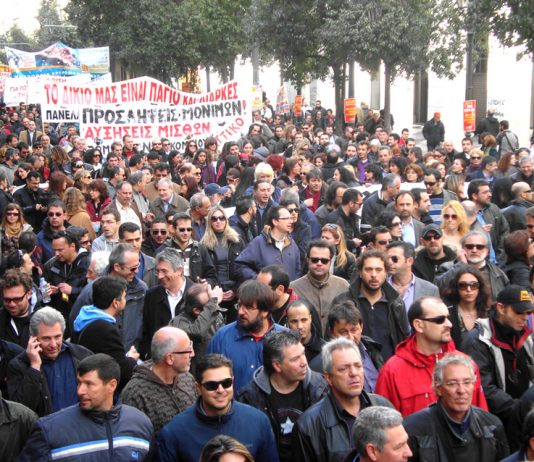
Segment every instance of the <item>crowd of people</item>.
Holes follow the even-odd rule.
[[[148,152],[129,134],[107,146],[88,146],[75,125],[55,127],[41,121],[37,105],[0,106],[0,459],[7,461],[84,460],[239,461],[292,462],[534,460],[534,345],[533,341],[534,237],[533,152],[520,146],[506,119],[498,121],[491,112],[479,122],[475,137],[448,141],[439,112],[424,125],[425,151],[405,127],[398,135],[378,110],[358,111],[358,120],[337,135],[334,116],[317,101],[297,119],[277,114],[266,98],[243,137],[220,145],[216,137],[187,141],[182,152],[167,138],[152,139]]]

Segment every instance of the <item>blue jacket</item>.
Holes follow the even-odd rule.
[[[234,391],[237,395],[241,388],[251,381],[254,373],[259,367],[263,365],[263,340],[274,332],[287,329],[281,325],[277,324],[271,319],[272,324],[270,329],[261,341],[255,341],[249,332],[245,331],[237,322],[233,322],[219,329],[210,342],[207,353],[221,353],[233,361],[234,384]]]
[[[201,451],[205,444],[216,435],[223,434],[235,438],[247,447],[256,462],[278,462],[279,459],[273,434],[268,418],[261,412],[248,405],[233,401],[230,411],[226,414],[218,416],[208,416],[201,410],[200,397],[196,404],[185,411],[175,416],[157,435],[159,458],[161,462],[198,462]]]
[[[146,415],[134,408],[126,405],[117,405],[107,412],[85,412],[80,409],[78,404],[37,420],[32,433],[19,457],[19,462],[43,462],[53,460],[65,462],[134,461],[147,461],[152,459],[154,433],[152,424]]]
[[[126,307],[121,316],[117,320],[117,327],[121,333],[123,343],[126,353],[133,344],[139,350],[142,338],[143,322],[143,308],[145,295],[148,289],[146,283],[134,277],[132,282],[128,284],[126,291]],[[82,307],[86,305],[92,305],[93,297],[92,282],[85,286],[74,303],[70,312],[68,322],[71,329]]]
[[[301,276],[301,266],[299,249],[296,243],[289,237],[286,238],[283,250],[281,251],[275,246],[270,234],[264,231],[260,235],[253,239],[243,250],[239,256],[235,259],[235,270],[237,278],[241,282],[251,279],[255,279],[261,268],[273,264],[281,264],[289,274],[290,281],[297,279]]]

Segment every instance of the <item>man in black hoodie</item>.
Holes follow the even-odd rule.
[[[440,227],[436,224],[429,224],[424,227],[421,236],[420,242],[425,248],[420,250],[417,255],[414,264],[412,268],[413,272],[416,276],[433,283],[438,267],[442,264],[449,261],[454,261],[456,257],[454,250],[443,244],[443,233]]]

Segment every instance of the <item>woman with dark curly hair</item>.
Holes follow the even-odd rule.
[[[198,184],[197,180],[192,176],[184,176],[182,179],[182,183],[180,186],[180,195],[184,197],[186,200],[190,200],[193,195],[201,191]]]
[[[444,298],[452,305],[449,306],[450,320],[452,324],[451,335],[458,350],[463,351],[462,345],[472,329],[474,328],[476,320],[480,318],[486,318],[492,302],[487,279],[479,270],[472,266],[468,265],[463,265],[456,273],[443,293]]]
[[[397,212],[390,210],[384,210],[378,215],[373,223],[373,227],[383,226],[387,227],[390,233],[393,240],[402,240],[402,221],[399,214]]]
[[[506,256],[506,263],[504,270],[509,279],[510,283],[520,286],[531,292],[530,281],[529,277],[531,266],[530,260],[534,255],[534,242],[531,242],[528,230],[517,230],[505,237],[504,244],[504,248]]]
[[[205,445],[200,456],[199,462],[222,462],[227,460],[233,462],[254,462],[254,459],[248,450],[243,444],[229,436],[220,434],[214,437]],[[226,456],[231,456],[231,458],[226,458]]]
[[[86,210],[90,217],[94,229],[98,230],[100,226],[101,211],[104,210],[111,201],[105,182],[101,179],[95,179],[89,184],[88,189],[90,199],[86,203]]]

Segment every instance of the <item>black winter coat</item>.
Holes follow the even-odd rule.
[[[16,191],[13,196],[16,203],[20,205],[23,211],[24,217],[27,223],[31,225],[35,233],[39,231],[43,222],[46,217],[46,211],[37,211],[35,206],[39,204],[44,206],[48,206],[48,198],[45,191],[39,188],[36,192],[31,191],[26,185]]]

